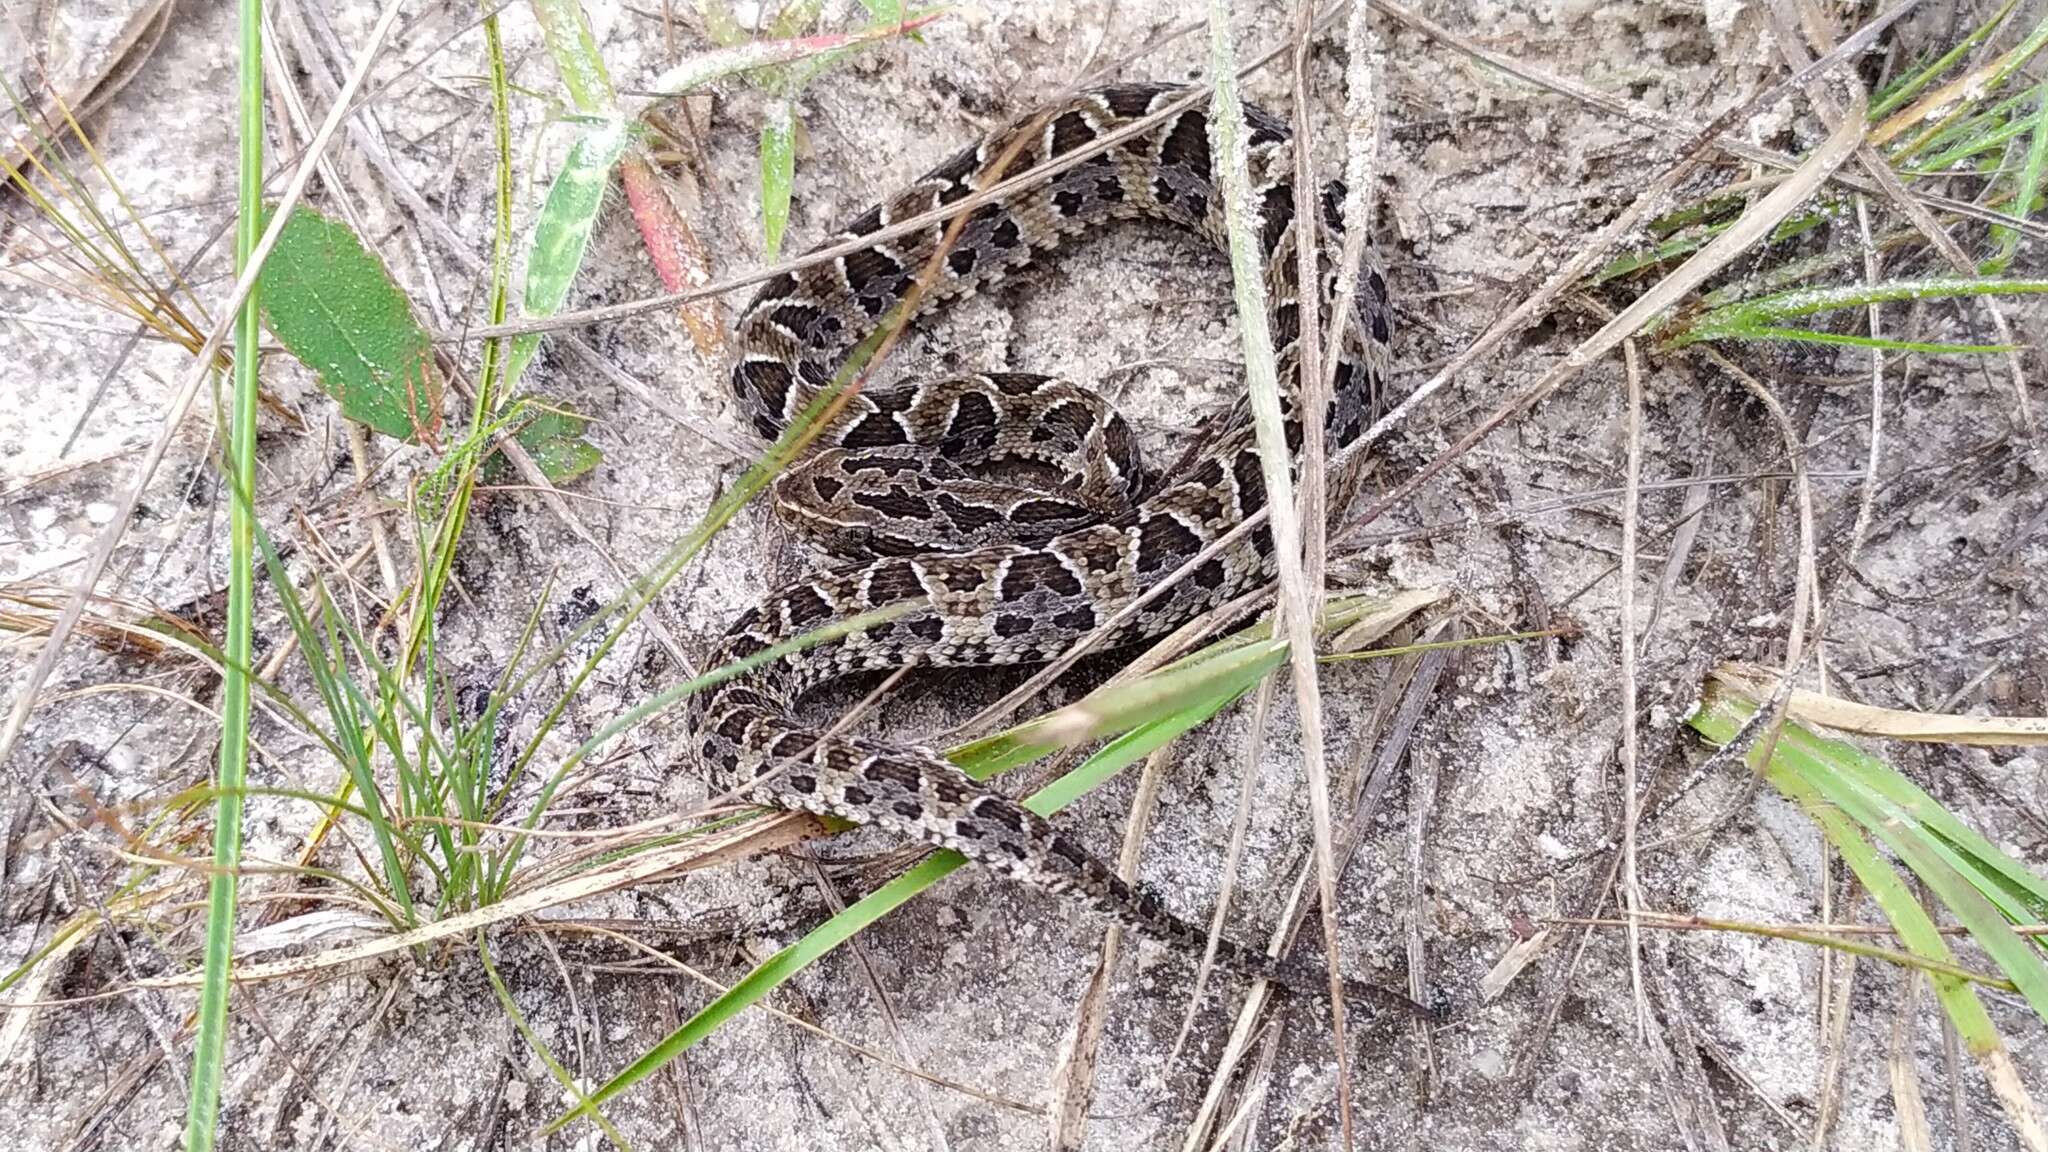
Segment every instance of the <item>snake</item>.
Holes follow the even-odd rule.
[[[932,747],[802,724],[796,710],[810,693],[860,673],[1047,663],[1099,627],[1105,649],[1138,646],[1268,583],[1275,572],[1273,539],[1265,526],[1244,534],[1133,612],[1131,605],[1265,505],[1266,488],[1248,403],[1206,421],[1171,468],[1148,468],[1131,427],[1094,389],[1053,376],[991,371],[827,394],[857,348],[889,326],[919,320],[1124,219],[1164,221],[1228,251],[1224,201],[1209,109],[1175,84],[1124,84],[1078,93],[978,142],[850,222],[812,251],[839,251],[766,281],[736,320],[729,386],[752,430],[772,442],[809,413],[817,436],[771,488],[774,511],[826,559],[738,617],[706,665],[746,669],[691,697],[687,722],[712,793],[872,826],[960,855],[1008,879],[1075,901],[1143,934],[1199,953],[1208,936],[1040,815],[970,777]],[[1243,138],[1288,444],[1298,450],[1301,307],[1318,307],[1334,364],[1323,428],[1331,452],[1358,438],[1391,362],[1388,286],[1369,249],[1355,269],[1347,322],[1328,324],[1336,294],[1343,185],[1321,188],[1317,221],[1296,219],[1293,137],[1281,118],[1247,103]],[[1126,128],[1122,137],[1078,162],[925,226],[863,244],[861,239],[995,187],[1004,176],[1056,164]],[[1222,938],[1214,955],[1225,967],[1297,987],[1322,988],[1314,973]],[[761,654],[877,611],[888,617],[767,660]],[[1301,292],[1297,244],[1316,244],[1319,285]]]

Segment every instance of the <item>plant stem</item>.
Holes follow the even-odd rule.
[[[210,879],[202,988],[186,1122],[185,1152],[207,1152],[214,1146],[224,1049],[235,919],[244,793],[248,763],[255,520],[253,489],[258,388],[258,287],[252,286],[236,318],[233,399],[228,463],[233,496],[230,509],[230,559],[220,749],[212,875]],[[238,273],[247,267],[255,252],[261,221],[263,106],[260,0],[241,0],[239,11],[239,200],[235,242]]]

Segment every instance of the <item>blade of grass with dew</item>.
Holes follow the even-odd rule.
[[[1960,344],[1912,341],[1766,325],[1744,330],[1736,339],[1759,342],[1780,342],[1865,348],[1939,355],[1968,355],[1999,354],[2026,347],[2018,344]]]
[[[489,81],[493,160],[494,211],[487,311],[490,325],[502,324],[508,311],[511,246],[512,188],[509,88],[497,11],[488,7],[481,22]],[[457,546],[465,528],[478,467],[467,460],[456,471],[452,494],[432,532],[433,543],[420,561],[417,603],[398,669],[398,681],[408,680],[427,634],[439,612]],[[505,346],[501,339],[488,339],[483,343],[470,420],[472,429],[482,429],[498,416]]]
[[[1165,702],[1205,697],[1225,684],[1252,683],[1276,668],[1285,655],[1285,644],[1267,639],[1263,644],[1241,647],[1183,668],[1167,669],[1125,684],[1109,686],[1071,705],[1008,730],[969,743],[950,755],[963,769],[980,779],[1036,760],[1056,750],[1128,728],[1134,718],[1154,713]]]
[[[1863,308],[1873,303],[1980,296],[2022,295],[2048,293],[2048,280],[1969,279],[1947,277],[1795,289],[1726,305],[1695,316],[1664,337],[1665,347],[1675,348],[1714,339],[1746,339],[1751,331],[1775,326],[1777,321],[1848,308]]]
[[[347,225],[302,205],[291,213],[261,276],[262,313],[272,334],[299,360],[314,372],[322,390],[336,401],[345,416],[397,440],[431,443],[440,429],[441,383],[434,365],[432,342],[380,258],[367,250]]]
[[[230,555],[220,751],[212,865],[208,886],[202,986],[197,1014],[185,1127],[185,1152],[211,1152],[215,1145],[225,1053],[243,810],[241,795],[248,769],[255,536],[254,492],[257,401],[259,386],[259,287],[252,287],[235,320],[232,424],[230,430]],[[238,197],[235,245],[238,274],[248,271],[261,232],[262,200],[263,89],[261,55],[261,7],[257,0],[242,0],[239,6],[238,123]]]
[[[948,757],[978,779],[1033,761],[1060,748],[1129,726],[1147,716],[1157,701],[1183,699],[1204,693],[1203,684],[1220,685],[1249,674],[1254,682],[1277,665],[1279,658],[1272,654],[1273,631],[1270,619],[1256,622],[1127,684],[1109,684],[1065,708],[955,748]],[[1369,619],[1390,626],[1441,598],[1440,591],[1429,589],[1384,596],[1353,594],[1331,598],[1323,615],[1323,628],[1334,635]]]
[[[715,1032],[719,1027],[876,921],[963,866],[967,860],[952,851],[939,851],[762,963],[662,1041],[590,1095],[586,1104],[552,1120],[544,1131],[558,1131],[588,1108],[606,1103]],[[1232,692],[1215,691],[1131,730],[1025,801],[1026,808],[1047,817],[1128,766],[1214,715],[1247,690],[1259,677],[1253,674]],[[1274,656],[1274,664],[1285,657],[1284,644]]]
[[[1863,253],[1860,245],[1829,249],[1762,268],[1742,279],[1700,294],[1697,301],[1701,309],[1710,310],[1738,302],[1743,299],[1786,289],[1829,273],[1860,266]],[[1918,233],[1908,227],[1891,231],[1876,239],[1874,246],[1879,253],[1893,252],[1919,240]]]

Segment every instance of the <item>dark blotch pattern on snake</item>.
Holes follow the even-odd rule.
[[[924,603],[904,616],[765,664],[697,696],[690,723],[714,792],[875,825],[945,848],[1034,887],[1074,897],[1142,932],[1197,951],[1206,937],[1042,818],[969,778],[930,747],[819,731],[791,718],[799,697],[824,683],[862,672],[1047,662],[1111,617],[1265,502],[1246,406],[1203,429],[1201,440],[1162,478],[1147,471],[1130,428],[1092,390],[1045,376],[993,373],[862,391],[825,428],[816,449],[776,483],[777,511],[838,561],[775,593],[736,622],[708,666],[720,666],[848,616],[914,599]],[[973,210],[919,304],[920,314],[991,284],[1113,219],[1168,220],[1226,248],[1206,110],[1198,105],[1032,188]],[[942,223],[768,282],[741,316],[731,383],[749,423],[764,437],[777,437],[906,296],[942,239]],[[1183,88],[1132,84],[1089,92],[958,155],[826,241],[833,246],[956,201],[993,182],[992,165],[1009,151],[1001,172],[1014,175],[1078,149],[1182,96]],[[1290,136],[1280,119],[1247,106],[1250,167],[1283,389],[1294,390],[1299,292]],[[1389,360],[1387,287],[1378,270],[1365,267],[1350,322],[1324,326],[1338,368],[1326,425],[1332,451],[1358,436]],[[1123,624],[1104,647],[1147,642],[1271,579],[1271,538],[1262,529],[1239,541]],[[1224,940],[1218,957],[1231,967],[1295,984],[1317,983],[1308,973]],[[988,479],[983,466],[1017,461],[1057,477],[1045,485]],[[1328,315],[1334,252],[1310,298]],[[1301,437],[1289,407],[1290,443]]]

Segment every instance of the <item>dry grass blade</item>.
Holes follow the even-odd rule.
[[[14,155],[7,162],[18,165],[30,163],[39,138],[28,121],[61,118],[75,128],[78,122],[90,117],[132,81],[157,48],[176,7],[170,0],[149,0],[132,8],[116,34],[96,46],[99,50],[68,62],[73,65],[95,60],[99,66],[89,73],[52,74],[44,69],[64,66],[43,51],[35,51],[32,67],[41,73],[42,87],[53,89],[45,102],[31,102],[22,110],[28,114],[6,130],[6,144]],[[16,26],[17,36],[27,31]]]
[[[233,973],[237,983],[250,983],[322,972],[401,952],[432,942],[466,935],[477,929],[669,875],[701,869],[783,847],[823,833],[823,825],[812,815],[780,814],[671,846],[649,851],[562,881],[515,895],[472,912],[455,915],[411,930],[303,957],[243,966]],[[136,987],[185,988],[198,985],[198,973],[151,978],[137,982]]]
[[[1931,1152],[1933,1145],[1925,1104],[1920,1089],[1918,1074],[1914,1064],[1911,1040],[1920,984],[1918,975],[1910,972],[1906,978],[1906,987],[1894,1013],[1887,1064],[1890,1088],[1898,1125],[1902,1152]]]
[[[2048,717],[2000,717],[1929,713],[1872,706],[1795,688],[1788,699],[1787,714],[1804,722],[1878,738],[1982,746],[2036,746],[2048,744]],[[1768,695],[1775,675],[1767,670],[1749,664],[1724,664],[1714,670],[1713,677],[1746,694]]]
[[[1642,454],[1642,365],[1634,340],[1623,341],[1626,376],[1626,440],[1617,616],[1619,637],[1620,723],[1621,731],[1620,754],[1623,796],[1622,863],[1622,904],[1629,920],[1628,955],[1631,988],[1639,1038],[1648,1043],[1657,1029],[1644,985],[1638,916],[1643,904],[1638,867],[1637,830],[1641,817],[1637,684],[1636,563],[1639,531]]]
[[[1246,376],[1277,569],[1279,634],[1285,635],[1296,697],[1314,843],[1338,1085],[1338,1111],[1345,1149],[1354,1147],[1349,1060],[1338,927],[1328,779],[1314,635],[1317,593],[1309,586],[1282,407],[1281,388],[1267,312],[1267,298],[1256,236],[1259,226],[1250,184],[1247,133],[1236,89],[1236,52],[1227,3],[1211,0],[1210,17],[1213,106],[1208,125],[1222,185],[1225,221]],[[1312,217],[1296,221],[1299,245],[1312,246]],[[1315,280],[1296,289],[1305,294],[1317,293]],[[1308,391],[1307,381],[1297,378],[1295,387]]]

